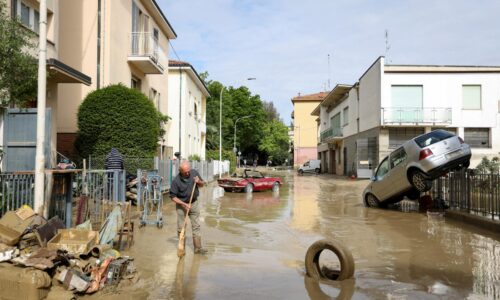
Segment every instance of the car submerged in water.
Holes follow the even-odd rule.
[[[430,190],[432,186],[432,181],[450,171],[468,167],[470,163],[471,153],[470,147],[459,137],[444,130],[434,130],[434,131],[418,136],[406,142],[382,160],[370,182],[363,193],[363,203],[369,207],[379,207],[398,202],[405,196],[413,200],[418,199],[421,193]]]
[[[239,192],[244,191],[248,193],[255,191],[269,190],[278,191],[280,186],[283,184],[283,180],[278,177],[266,177],[258,171],[251,170],[249,169],[245,169],[242,176],[234,176],[230,178],[224,178],[218,179],[218,185],[223,188],[227,192]]]

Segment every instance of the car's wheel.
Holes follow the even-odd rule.
[[[365,201],[365,205],[368,207],[380,207],[380,202],[375,195],[371,194],[367,194]]]
[[[304,171],[302,170],[300,170],[298,171],[299,175],[303,175]]]
[[[420,198],[420,194],[421,194],[417,189],[413,188],[405,195],[411,200],[416,200]]]
[[[430,190],[432,187],[432,183],[424,174],[424,173],[418,170],[416,170],[411,173],[410,177],[410,181],[414,188],[421,192],[425,192]]]
[[[280,186],[279,182],[275,182],[272,187],[272,191],[275,192],[279,191]]]
[[[470,161],[467,161],[467,162],[463,164],[463,169],[468,169],[468,168],[470,165]]]
[[[320,169],[318,168],[316,168],[315,171],[316,174],[319,174],[320,173]]]
[[[253,184],[249,183],[245,186],[244,192],[245,191],[247,193],[252,193],[253,191]]]
[[[306,272],[308,276],[315,279],[336,280],[340,281],[351,278],[353,277],[355,269],[354,259],[349,249],[337,241],[331,240],[319,240],[311,245],[306,252],[305,261]],[[320,268],[319,261],[321,252],[326,249],[332,251],[337,256],[340,263],[340,270],[330,270],[327,268]]]
[[[224,188],[224,191],[227,192],[231,192],[231,189],[229,188]]]

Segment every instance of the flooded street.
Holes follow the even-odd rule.
[[[203,243],[210,253],[205,256],[193,256],[190,226],[187,235],[187,256],[179,262],[176,254],[177,244],[174,207],[168,200],[164,214],[166,222],[162,230],[152,226],[136,230],[135,244],[126,254],[133,256],[142,279],[135,285],[118,292],[96,295],[86,298],[125,299],[325,299],[333,298],[344,299],[491,299],[500,297],[500,235],[478,229],[459,222],[430,219],[424,214],[365,208],[359,198],[368,181],[354,181],[326,176],[298,176],[292,173],[283,173],[285,184],[278,195],[268,192],[255,192],[252,196],[241,193],[225,193],[221,198],[214,182],[201,191]],[[323,238],[340,240],[352,251],[356,265],[354,279],[331,284],[320,284],[305,277],[304,257],[308,247],[315,241]]]

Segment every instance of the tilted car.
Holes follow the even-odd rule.
[[[223,188],[227,192],[239,192],[244,191],[250,193],[254,191],[270,190],[277,191],[283,183],[282,179],[278,177],[266,177],[262,175],[262,173],[248,169],[245,169],[242,176],[228,178],[224,178],[218,179],[218,185]]]
[[[363,193],[363,201],[366,206],[373,207],[377,207],[400,201],[405,195],[410,199],[418,199],[421,192],[425,192],[431,189],[433,180],[441,176],[451,170],[456,170],[468,167],[470,163],[471,153],[470,147],[459,137],[443,130],[434,130],[434,131],[424,134],[407,141],[401,146],[392,152],[382,160],[377,169],[369,184]]]

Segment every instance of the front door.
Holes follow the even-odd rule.
[[[336,158],[335,160],[336,155],[336,151],[334,150],[330,150],[330,158],[329,163],[330,161],[329,172],[331,174],[336,174],[336,167],[335,169],[336,162]]]

